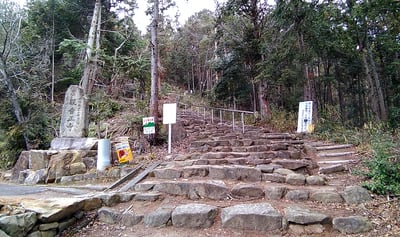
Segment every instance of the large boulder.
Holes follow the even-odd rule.
[[[50,158],[47,181],[51,182],[59,180],[63,176],[68,176],[73,175],[79,173],[85,173],[86,169],[84,164],[82,158],[86,153],[82,153],[78,151],[61,151]]]
[[[49,157],[48,151],[40,150],[31,150],[29,153],[29,169],[36,171],[37,170],[46,169],[48,166],[50,155]]]
[[[11,180],[16,181],[18,181],[20,176],[20,173],[21,171],[29,169],[29,156],[30,152],[28,151],[22,151],[16,163],[12,169],[11,171],[12,173]]]
[[[24,182],[25,184],[32,185],[42,183],[44,183],[47,176],[47,170],[45,169],[40,169],[42,170],[37,170],[35,171],[31,170],[26,178]]]
[[[1,216],[0,219],[0,230],[2,230],[8,235],[14,237],[22,237],[26,236],[29,231],[34,227],[37,221],[37,217],[36,213],[32,212],[26,212],[26,213],[8,216]]]

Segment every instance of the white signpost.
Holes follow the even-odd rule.
[[[163,104],[163,124],[168,124],[169,131],[168,134],[168,153],[171,153],[171,125],[176,123],[176,117],[177,105],[176,103],[172,103],[170,104]]]
[[[310,133],[312,130],[312,119],[313,111],[312,113],[313,105],[313,101],[306,101],[304,102],[300,102],[299,105],[298,124],[297,129],[297,133],[304,133],[306,132]]]
[[[144,117],[143,120],[143,131],[145,135],[152,134],[156,133],[155,132],[155,122],[154,117]]]

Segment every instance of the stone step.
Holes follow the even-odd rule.
[[[249,150],[251,151],[227,147],[225,148],[218,147],[213,149],[211,148],[195,149],[191,150],[192,155],[193,154],[192,158],[205,159],[213,159],[236,158],[247,158],[255,160],[260,159],[291,159],[296,160],[301,159],[301,152],[298,150],[291,150],[265,151]]]
[[[348,160],[329,160],[319,161],[316,163],[320,166],[326,165],[343,164],[353,164],[358,162],[358,160],[354,159],[350,159]]]
[[[309,185],[325,185],[326,181],[324,177],[316,175],[303,174],[308,172],[307,167],[309,164],[305,162],[294,164],[293,163],[287,164],[284,162],[273,164],[268,164],[258,165],[255,167],[240,165],[193,165],[180,167],[178,166],[168,166],[164,168],[160,168],[153,170],[151,176],[158,179],[171,180],[185,179],[202,178],[248,182],[262,182],[283,183],[300,186]],[[282,166],[296,168],[296,171],[284,168]]]
[[[139,206],[135,204],[135,211],[126,210],[122,212],[118,210],[107,208],[101,208],[98,212],[99,221],[109,224],[117,224],[128,227],[132,227],[139,224],[143,224],[147,228],[146,232],[151,232],[151,228],[164,228],[170,225],[174,227],[176,233],[181,228],[195,231],[200,235],[210,235],[201,230],[213,229],[213,233],[219,236],[217,232],[224,236],[231,236],[238,233],[242,236],[280,236],[284,233],[290,236],[309,236],[320,235],[326,232],[335,233],[343,235],[367,232],[372,229],[372,225],[367,218],[360,215],[355,215],[350,212],[343,212],[339,215],[331,213],[330,210],[319,210],[313,206],[307,205],[298,206],[300,205],[287,204],[282,207],[274,202],[239,203],[233,203],[222,206],[218,203],[183,202],[172,205],[155,205],[151,211],[137,212]]]
[[[318,156],[321,157],[342,157],[351,156],[356,154],[356,152],[352,151],[346,151],[344,152],[335,152],[323,153],[319,153]]]
[[[315,147],[317,151],[331,150],[335,150],[344,149],[352,148],[353,146],[352,144],[348,144],[332,145],[328,144],[328,145],[321,146],[317,146]]]
[[[363,188],[356,186],[343,187],[337,186],[313,186],[301,187],[285,184],[263,183],[231,183],[220,180],[183,180],[169,181],[153,179],[139,183],[135,187],[135,191],[140,192],[149,192],[164,193],[165,195],[180,196],[193,200],[204,200],[202,199],[227,201],[232,200],[255,200],[259,199],[274,200],[283,200],[296,203],[303,202],[333,203],[358,204],[366,202],[371,200],[369,193]]]
[[[239,147],[229,145],[225,146],[218,146],[214,147],[207,145],[203,145],[205,146],[195,147],[190,147],[189,150],[190,153],[201,152],[203,153],[208,152],[259,152],[280,151],[286,151],[287,149],[288,148],[280,150],[276,147],[259,145],[251,146],[237,146]]]

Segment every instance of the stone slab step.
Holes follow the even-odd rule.
[[[296,170],[300,170],[303,172],[309,164],[304,161],[304,163],[286,163],[286,161],[281,163],[257,165],[256,167],[241,165],[195,165],[179,167],[173,166],[167,166],[164,168],[160,168],[153,170],[152,177],[159,179],[172,180],[194,178],[192,177],[197,177],[222,180],[234,180],[246,182],[258,182],[265,181],[279,183],[286,183],[294,185],[325,185],[325,180],[321,177],[318,181],[315,176],[304,175],[303,173],[297,173],[290,169],[282,168],[285,167],[291,167]]]
[[[339,152],[323,153],[319,153],[318,156],[321,157],[340,157],[351,156],[357,154],[353,151],[348,151],[344,152]]]
[[[344,149],[351,148],[354,146],[351,144],[341,144],[339,145],[331,145],[319,146],[315,147],[317,151],[329,150],[333,150]]]
[[[119,224],[129,227],[142,223],[147,227],[159,228],[164,227],[169,223],[175,228],[179,228],[192,229],[199,233],[204,229],[216,226],[215,229],[223,229],[224,232],[231,231],[234,233],[245,233],[250,230],[251,235],[281,235],[283,231],[292,236],[315,235],[320,235],[324,233],[326,227],[335,230],[343,235],[367,232],[372,229],[372,225],[366,217],[352,215],[351,213],[334,216],[326,211],[321,211],[307,206],[287,205],[281,210],[272,203],[267,202],[245,203],[238,203],[223,207],[217,204],[208,204],[188,202],[186,203],[165,206],[160,205],[152,211],[148,213],[140,214],[128,211],[121,212],[110,208],[103,208],[98,211],[99,220],[108,224]]]
[[[348,160],[335,160],[319,161],[316,163],[320,166],[326,165],[343,164],[353,164],[358,162],[359,161],[354,159],[350,159]]]

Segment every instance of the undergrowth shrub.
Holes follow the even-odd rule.
[[[281,132],[296,131],[297,125],[297,113],[286,111],[273,107],[272,106],[271,111],[272,116],[266,121],[269,127],[276,131]]]
[[[398,135],[394,135],[381,130],[373,130],[371,134],[371,138],[372,157],[363,161],[368,169],[368,170],[361,173],[370,180],[363,183],[363,186],[375,193],[380,194],[384,194],[400,196],[400,174],[399,139]]]

